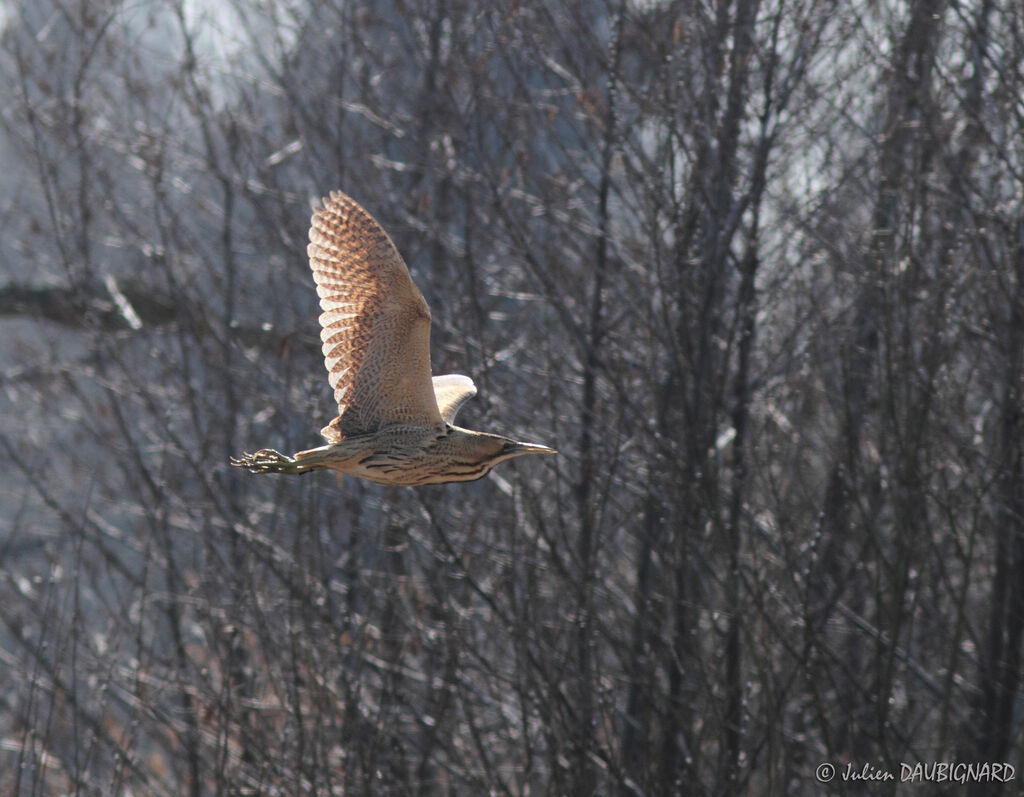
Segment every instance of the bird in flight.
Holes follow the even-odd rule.
[[[320,431],[329,444],[287,456],[268,448],[230,461],[255,473],[303,473],[317,469],[329,469],[386,485],[426,485],[479,479],[503,461],[530,454],[557,454],[550,446],[516,441],[501,435],[472,431],[453,425],[456,413],[477,391],[470,377],[457,374],[431,376],[429,345],[431,312],[388,234],[358,203],[340,191],[333,191],[313,213],[307,251],[322,310],[320,321],[325,364],[340,414]]]

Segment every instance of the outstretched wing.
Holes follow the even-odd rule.
[[[451,424],[462,405],[469,399],[476,395],[477,391],[475,385],[469,377],[457,374],[433,376],[433,387],[441,417],[446,423]]]
[[[312,216],[308,254],[323,312],[320,318],[325,363],[339,409],[339,417],[321,432],[330,441],[375,431],[389,424],[432,426],[442,423],[431,379],[429,345],[430,311],[396,248],[379,224],[358,204],[342,192],[332,192]]]

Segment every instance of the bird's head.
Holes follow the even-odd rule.
[[[510,459],[531,454],[552,454],[559,453],[554,449],[544,445],[516,441],[506,436],[463,430],[456,427],[451,430],[465,441],[462,445],[465,468],[465,472],[461,474],[464,480],[471,480],[484,476],[495,466]]]

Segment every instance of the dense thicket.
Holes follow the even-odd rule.
[[[1023,762],[1020,721],[1024,593],[1024,5],[1008,0],[729,0],[700,2],[231,0],[217,5],[154,0],[10,0],[0,14],[0,602],[0,789],[9,794],[821,794],[814,770],[823,762],[895,772],[906,762]],[[433,310],[434,371],[470,373],[481,390],[460,421],[558,446],[561,457],[505,465],[480,483],[391,490],[331,475],[256,477],[228,467],[228,456],[267,445],[287,452],[312,446],[332,409],[317,339],[315,294],[304,255],[311,201],[335,187],[351,193],[390,230]],[[1010,793],[1020,782],[972,784],[978,794]],[[853,794],[868,788],[838,776],[828,789]]]

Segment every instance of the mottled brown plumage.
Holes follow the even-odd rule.
[[[323,312],[320,318],[325,363],[340,415],[320,431],[329,445],[287,456],[267,448],[231,461],[256,473],[277,472],[300,473],[324,467],[384,484],[414,485],[479,479],[498,463],[524,454],[556,452],[547,446],[518,442],[502,436],[470,431],[453,425],[456,412],[477,391],[470,377],[455,374],[431,377],[429,346],[430,310],[393,243],[378,223],[356,202],[341,192],[332,192],[312,217],[308,254]]]

